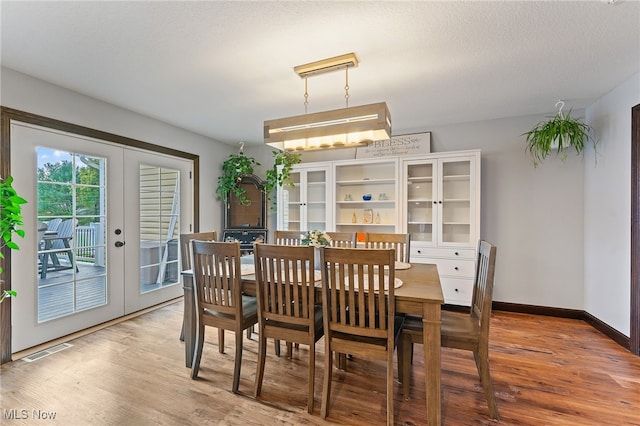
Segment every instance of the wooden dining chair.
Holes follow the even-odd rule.
[[[391,249],[336,248],[326,247],[321,251],[322,296],[325,339],[325,365],[321,414],[321,418],[326,418],[329,412],[333,366],[333,353],[346,353],[374,359],[386,361],[387,425],[393,425],[393,354],[403,321],[403,317],[395,315],[394,285],[395,277],[394,261],[396,253]],[[376,286],[388,290],[379,291]]]
[[[302,231],[274,230],[274,243],[281,245],[297,245],[295,246],[301,245],[302,236],[301,238]]]
[[[315,365],[315,344],[323,335],[322,307],[316,305],[314,284],[315,280],[314,248],[310,246],[293,246],[262,244],[258,243],[254,245],[256,287],[257,291],[259,339],[258,360],[254,394],[256,398],[261,394],[266,354],[267,338],[309,345],[308,412],[312,413],[314,409]]]
[[[488,351],[489,345],[489,329],[491,313],[496,254],[496,247],[485,241],[479,241],[472,300],[469,314],[446,311],[442,311],[441,338],[441,346],[446,347],[472,351],[480,379],[487,401],[491,418],[499,420],[499,413],[492,386],[490,375]],[[404,399],[408,399],[410,378],[409,370],[413,348],[413,343],[423,343],[423,328],[421,319],[413,316],[407,316],[403,327],[402,340],[403,351],[402,370]]]
[[[365,248],[371,248],[386,249],[393,248],[396,252],[396,261],[410,263],[410,234],[406,233],[366,233],[365,238]]]
[[[237,393],[239,385],[242,357],[243,344],[242,331],[256,324],[258,320],[256,297],[242,295],[241,281],[240,244],[236,242],[211,242],[192,240],[192,265],[197,318],[196,339],[191,375],[192,379],[197,378],[203,349],[205,326],[211,326],[235,332],[235,339],[236,345],[232,392]]]
[[[180,244],[181,266],[181,270],[184,271],[191,270],[191,240],[208,241],[217,241],[217,231],[208,231],[210,232],[190,233],[180,234]],[[219,340],[220,352],[223,353],[224,349],[224,330],[219,329]],[[184,319],[180,336],[181,341],[185,340]]]
[[[335,247],[356,248],[357,246],[357,238],[355,232],[325,232],[331,239],[331,247]]]

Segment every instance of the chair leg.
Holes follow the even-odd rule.
[[[403,339],[403,333],[398,338],[396,342],[395,341],[397,353],[397,374],[399,383],[403,383],[403,376],[404,372],[403,367],[403,353],[404,353],[402,341]]]
[[[238,330],[235,335],[236,339],[235,363],[234,368],[234,373],[232,390],[233,394],[238,392],[240,376],[242,356],[243,344],[242,334],[243,330]]]
[[[255,382],[254,394],[254,398],[257,398],[261,393],[261,389],[264,373],[266,353],[267,340],[262,329],[259,332],[259,339],[258,358],[256,375]]]
[[[387,425],[394,426],[394,409],[393,386],[394,386],[393,379],[393,348],[388,349],[387,358],[387,375],[386,382],[387,408]]]
[[[335,363],[337,367],[338,368],[344,371],[348,370],[347,369],[347,354],[335,352]]]
[[[224,345],[225,330],[222,328],[218,328],[218,335],[219,349],[219,353],[223,354],[225,347],[224,349],[225,343]]]
[[[500,418],[491,380],[488,360],[488,356],[480,356],[478,352],[474,352],[474,357],[478,371],[479,376],[484,390],[491,418],[499,421]]]
[[[247,339],[251,339],[253,331],[254,331],[254,326],[252,326],[248,328],[247,327],[246,334]]]
[[[308,397],[308,413],[312,414],[314,410],[314,398],[315,376],[315,343],[311,342],[309,346],[309,377],[308,384],[309,382]]]
[[[333,352],[332,354],[328,347],[325,351],[325,368],[323,380],[323,393],[321,405],[321,416],[323,419],[327,417],[329,410],[328,404],[329,405],[331,386],[332,377],[333,361]],[[327,337],[325,334],[325,340]]]
[[[184,330],[184,320],[181,328],[181,331],[179,339],[180,341],[184,341],[185,337]]]
[[[201,358],[203,349],[204,335],[204,325],[199,325],[196,331],[196,335],[194,352],[192,364],[191,378],[196,379],[198,375]]]
[[[278,357],[280,357],[281,353],[280,346],[280,340],[274,339],[275,355]]]
[[[286,342],[287,354],[287,358],[292,358],[292,349],[293,347],[292,342]]]
[[[411,362],[411,358],[413,351],[413,344],[409,335],[404,334],[401,339],[402,351],[402,358],[403,356],[402,365],[403,373],[402,377],[403,389],[403,395],[405,400],[409,400],[410,385],[411,377],[410,370]]]

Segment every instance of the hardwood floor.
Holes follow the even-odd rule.
[[[294,351],[293,359],[276,358],[270,343],[261,399],[257,401],[252,398],[257,356],[257,336],[245,341],[239,395],[231,394],[234,337],[227,332],[226,354],[218,354],[216,331],[207,330],[199,380],[191,380],[184,362],[184,346],[178,339],[181,324],[182,301],[71,341],[72,347],[30,363],[20,360],[1,365],[0,416],[2,425],[58,424],[67,426],[84,425],[313,425],[333,424],[364,425],[385,424],[385,364],[356,358],[348,362],[348,371],[334,372],[331,411],[326,423],[319,416],[323,369],[323,341],[318,345],[315,395],[316,407],[312,416],[306,412],[307,346]],[[495,312],[492,319],[490,358],[493,381],[503,425],[640,425],[640,360],[582,321],[511,313]],[[443,425],[492,424],[471,353],[443,348],[442,358]],[[400,383],[395,386],[395,418],[398,425],[425,425],[424,382],[421,362],[422,346],[416,344],[410,401],[404,401]],[[55,414],[55,418],[44,421],[36,417],[44,413]]]

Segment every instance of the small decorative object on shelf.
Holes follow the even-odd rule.
[[[352,201],[352,197],[351,194],[346,194],[344,198],[344,201]]]
[[[315,247],[322,247],[329,246],[332,240],[328,234],[325,231],[314,230],[301,234],[302,239],[301,240],[301,245],[307,245]]]
[[[357,217],[355,211],[354,211],[352,215],[352,223],[357,223]]]
[[[380,224],[381,222],[381,220],[379,212],[377,214],[376,212],[375,222],[376,224]]]
[[[380,193],[378,199],[381,200],[387,200],[387,196],[386,193]]]
[[[365,194],[362,196],[363,200],[368,201],[372,199],[372,195],[370,194]]]
[[[365,208],[364,213],[363,223],[368,224],[374,223],[373,222],[373,213],[371,209],[366,209]]]

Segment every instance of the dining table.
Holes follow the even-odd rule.
[[[395,274],[396,278],[402,281],[402,285],[394,289],[395,299],[395,310],[397,314],[408,314],[420,316],[423,322],[424,360],[427,420],[427,425],[441,425],[441,355],[440,351],[441,341],[441,306],[444,302],[437,266],[433,264],[410,263],[408,268],[396,269]],[[186,367],[191,368],[195,344],[196,326],[195,296],[193,290],[193,274],[192,270],[182,271],[184,295],[184,323],[185,361]],[[256,295],[256,280],[249,262],[245,259],[241,281],[243,294]]]

